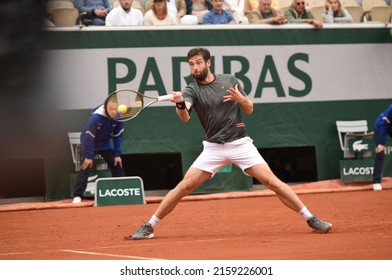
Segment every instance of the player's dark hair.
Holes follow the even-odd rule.
[[[188,60],[193,57],[197,55],[201,55],[205,61],[208,61],[210,58],[210,53],[208,49],[199,47],[200,48],[194,48],[189,51],[187,57]]]

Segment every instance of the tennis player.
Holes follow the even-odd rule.
[[[172,102],[176,103],[176,111],[181,120],[185,122],[189,121],[192,109],[196,112],[205,131],[205,138],[202,152],[186,173],[182,181],[166,195],[149,221],[141,226],[137,231],[130,236],[131,239],[142,239],[154,237],[154,227],[175,208],[181,198],[189,194],[206,181],[211,178],[223,167],[232,163],[240,167],[246,175],[251,176],[276,193],[279,199],[289,208],[296,212],[305,219],[308,225],[316,233],[326,233],[331,230],[332,224],[322,221],[310,212],[296,194],[290,187],[275,176],[254,145],[252,140],[247,134],[244,123],[241,118],[241,111],[248,115],[253,112],[253,103],[242,90],[234,76],[226,74],[214,75],[210,70],[211,63],[209,50],[202,48],[193,48],[188,53],[187,57],[191,72],[195,80],[181,92],[173,92]]]

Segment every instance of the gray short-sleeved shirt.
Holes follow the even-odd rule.
[[[233,101],[223,102],[223,96],[228,95],[227,90],[237,84],[240,91],[245,97],[245,94],[242,89],[237,80],[234,76],[227,74],[220,74],[215,76],[215,80],[209,84],[200,84],[194,81],[185,88],[182,93],[186,101],[192,103],[192,109],[196,112],[205,131],[205,140],[214,143],[227,143],[247,136],[246,129],[241,117],[241,109],[239,104]]]

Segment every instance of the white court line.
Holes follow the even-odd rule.
[[[26,252],[21,252],[5,253],[0,253],[0,256],[10,256],[14,255],[29,254],[34,254],[37,252],[33,251],[24,251]],[[45,251],[40,251],[43,252],[47,252]],[[49,252],[53,252],[51,251],[46,251]]]
[[[208,242],[225,241],[233,239],[234,238],[218,238],[216,239],[207,239],[191,240],[185,241],[171,242],[151,243],[146,244],[143,240],[130,240],[124,241],[128,243],[126,244],[131,244],[131,246],[126,245],[110,246],[98,247],[94,247],[94,249],[109,249],[114,248],[133,247],[141,247],[148,246],[167,245],[184,244],[189,243],[204,242]]]
[[[83,251],[69,250],[61,250],[65,252],[66,252],[82,254],[91,255],[105,256],[116,257],[126,258],[133,259],[150,260],[163,260],[165,259],[160,259],[144,257],[134,256],[123,255],[113,254],[100,253]]]
[[[130,240],[124,241],[127,245],[110,246],[106,246],[89,248],[85,248],[84,250],[108,249],[130,247],[143,247],[147,246],[168,245],[183,244],[190,243],[207,242],[226,241],[234,238],[218,238],[216,239],[204,239],[194,240],[171,242],[152,243],[146,244],[143,240],[135,241]],[[25,251],[23,252],[1,253],[0,252],[0,256],[9,256],[16,255],[31,254],[35,254],[35,251]],[[63,251],[74,252],[79,253],[84,251],[78,250],[64,250],[58,249],[60,250],[48,250],[40,251],[40,253],[50,253],[58,251]],[[108,256],[113,256],[129,258],[150,259],[150,258],[139,257],[135,256],[127,256],[112,254],[105,254]],[[159,259],[151,258],[153,260],[157,260]],[[93,254],[101,254],[99,253],[90,253]],[[100,255],[105,255],[104,253]]]
[[[133,259],[148,260],[166,260],[164,259],[152,258],[136,256],[132,256],[113,254],[100,253],[84,251],[74,250],[61,250],[65,252],[93,255],[104,256],[117,257]],[[153,245],[151,246],[163,245],[184,244],[184,243],[205,242],[228,240],[229,239],[205,239],[203,240],[195,240],[176,242],[150,243],[152,244],[140,244],[142,243],[132,245],[131,247],[142,246],[148,246]],[[110,246],[98,247],[94,247],[94,249],[110,249],[117,248],[130,247],[126,245],[122,246]]]

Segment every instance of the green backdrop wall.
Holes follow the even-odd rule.
[[[367,119],[371,130],[377,115],[392,102],[392,38],[390,34],[391,26],[379,25],[353,25],[327,25],[324,30],[319,31],[304,25],[293,25],[282,27],[261,26],[219,27],[183,27],[158,29],[138,28],[121,29],[97,28],[49,30],[45,31],[47,56],[47,91],[56,108],[56,115],[60,118],[63,132],[64,155],[61,160],[46,159],[47,200],[69,197],[69,174],[73,169],[66,131],[81,131],[93,107],[99,104],[109,92],[117,88],[130,87],[148,94],[165,94],[171,90],[180,90],[189,80],[189,70],[183,64],[187,51],[194,46],[206,46],[212,51],[215,72],[228,72],[234,74],[244,86],[255,104],[254,114],[244,117],[249,134],[258,148],[315,146],[318,181],[339,178],[339,161],[343,155],[339,145],[335,120]],[[162,104],[145,110],[138,118],[126,123],[123,154],[181,152],[183,171],[187,169],[200,152],[203,131],[195,114],[186,125],[180,121],[171,104]],[[218,174],[196,192],[213,192],[251,189],[252,180],[235,167],[231,174]],[[388,153],[385,168],[385,176],[392,176],[392,155]]]

